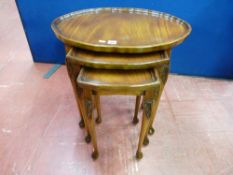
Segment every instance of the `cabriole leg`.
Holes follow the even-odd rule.
[[[101,113],[100,98],[101,97],[97,94],[93,97],[95,97],[95,103],[97,111],[97,115],[96,122],[97,124],[101,123],[102,120]]]
[[[80,120],[79,124],[80,128],[84,128],[85,126],[85,125],[82,115],[81,109],[78,98],[78,86],[76,82],[76,79],[80,71],[80,65],[76,64],[70,59],[66,58],[66,66],[69,77],[70,78],[73,89],[75,96],[76,101],[78,108],[81,120]],[[66,48],[67,50],[67,47]]]
[[[169,69],[169,64],[165,64],[167,65],[164,65],[161,67],[153,70],[156,70],[154,71],[156,75],[156,77],[159,77],[160,83],[160,87],[158,99],[159,101],[162,94],[164,87],[168,77]],[[153,135],[155,130],[154,131],[153,124],[155,117],[155,115],[152,117],[151,123],[150,121],[150,126],[148,132],[149,135]],[[155,114],[157,112],[157,107],[155,110]],[[169,53],[170,55],[170,50]]]
[[[84,96],[84,90],[82,88],[78,87],[77,92],[78,92],[77,95],[78,95],[77,98],[78,96],[77,100],[79,105],[79,110],[80,110],[82,114],[86,113],[84,112],[86,111],[84,101],[83,102]],[[85,138],[86,143],[90,143],[91,142],[91,138],[89,126],[87,123],[88,123],[88,121],[86,117],[83,116],[85,115],[83,115],[82,119],[84,124],[85,127],[86,125],[87,136]]]
[[[137,124],[139,122],[138,115],[139,110],[140,106],[141,96],[139,95],[140,96],[136,96],[135,110],[134,114],[133,123],[133,124]]]
[[[151,119],[154,114],[154,110],[158,103],[157,102],[157,97],[155,93],[157,89],[152,89],[154,90],[149,90],[145,92],[145,95],[143,99],[143,115],[141,128],[139,140],[138,147],[136,154],[136,158],[139,159],[141,159],[143,156],[141,149],[145,139],[147,137],[147,133],[149,128]]]
[[[97,159],[99,154],[98,151],[96,136],[95,128],[95,124],[93,115],[94,103],[93,104],[94,100],[92,94],[93,93],[89,90],[84,90],[84,98],[80,99],[82,100],[82,103],[85,109],[83,115],[84,121],[86,121],[85,123],[89,131],[89,133],[91,137],[93,145],[93,150],[92,157],[94,160]]]

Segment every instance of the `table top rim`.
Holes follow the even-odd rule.
[[[58,17],[53,20],[51,24],[51,27],[53,31],[59,40],[63,41],[66,44],[72,46],[94,51],[107,52],[128,53],[143,53],[162,50],[167,49],[169,49],[179,44],[191,33],[192,29],[191,25],[187,22],[184,20],[170,14],[154,10],[145,9],[141,8],[133,8],[111,7],[104,7],[102,8],[92,8],[80,10],[68,13],[64,15]],[[56,22],[57,23],[72,16],[80,14],[83,14],[94,11],[100,10],[132,10],[137,11],[143,13],[155,13],[162,16],[172,17],[174,19],[185,25],[186,25],[187,29],[188,29],[186,33],[180,37],[177,37],[176,39],[166,42],[150,44],[146,45],[134,46],[106,45],[102,45],[98,44],[84,42],[82,41],[78,41],[74,39],[64,36],[57,28]]]
[[[170,56],[167,50],[165,52],[165,50],[154,52],[138,54],[127,54],[113,53],[95,52],[78,48],[73,47],[67,52],[66,59],[70,59],[80,65],[87,67],[107,69],[127,70],[138,69],[146,69],[151,68],[165,64],[169,64],[170,60]],[[126,60],[128,59],[129,61]]]

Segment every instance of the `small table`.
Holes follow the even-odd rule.
[[[172,47],[182,43],[185,38],[191,33],[191,26],[186,22],[178,18],[165,13],[145,9],[127,8],[98,8],[96,9],[90,9],[73,12],[57,18],[52,23],[52,28],[58,39],[64,42],[67,54],[66,59],[67,68],[72,84],[78,105],[80,110],[80,105],[78,101],[78,85],[76,81],[80,71],[81,67],[89,67],[97,69],[111,69],[115,71],[120,69],[129,70],[150,69],[152,68],[157,70],[162,84],[160,95],[166,82],[169,71],[170,56]],[[152,134],[154,130],[152,126],[153,120],[148,133]],[[85,126],[82,119],[79,126]],[[96,98],[98,103],[99,96],[97,96]],[[137,105],[138,101],[139,97],[137,97]]]

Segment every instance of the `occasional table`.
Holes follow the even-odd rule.
[[[93,120],[88,120],[89,115],[87,115],[87,111],[92,112],[93,108],[89,106],[96,106],[98,113],[97,122],[101,120],[99,96],[98,90],[92,90],[86,93],[94,97],[87,106],[84,105],[85,101],[85,95],[79,95],[84,92],[80,89],[81,86],[88,89],[87,83],[93,88],[102,89],[102,80],[110,82],[104,77],[115,77],[118,83],[129,75],[135,77],[135,82],[128,82],[134,84],[140,79],[140,83],[149,81],[153,84],[158,84],[160,88],[157,96],[159,100],[168,76],[171,51],[173,47],[181,43],[191,33],[191,26],[186,22],[178,18],[165,13],[145,9],[127,8],[98,8],[96,9],[90,9],[73,12],[57,18],[52,23],[52,28],[58,39],[64,42],[66,50],[66,63],[68,72],[73,88],[80,112],[81,119],[80,126],[82,127],[86,126],[88,134],[86,141],[93,140],[94,147],[93,158],[98,158],[98,153],[97,146],[94,130]],[[138,148],[136,156],[139,160],[142,156],[140,144],[148,145],[149,141],[147,134],[153,134],[154,130],[152,126],[157,108],[158,103],[154,106],[148,103],[148,99],[152,99],[153,93],[143,93],[137,94],[133,123],[137,123],[138,120],[137,115],[141,97],[147,98],[143,100],[144,108],[143,116],[149,116],[148,125],[142,125]],[[124,89],[116,92],[120,94],[132,94]],[[91,77],[90,83],[84,80],[87,76]],[[154,72],[152,77],[148,79],[149,72]],[[117,83],[115,87],[111,80],[110,85],[117,89]],[[112,89],[110,87],[107,94],[111,95]],[[102,76],[101,82],[98,78]]]

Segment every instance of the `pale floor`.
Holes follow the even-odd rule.
[[[127,175],[233,175],[233,81],[170,75],[169,79],[162,97],[154,126],[156,130],[155,134],[150,137],[150,144],[143,148],[144,158],[140,161],[136,161],[134,157],[138,140],[139,125],[135,126],[131,125],[135,101],[134,97],[124,97],[120,96],[108,97],[101,97],[103,121],[97,128],[97,133],[100,156],[97,161],[93,161],[90,156],[91,150],[91,145],[84,142],[84,131],[78,127],[79,117],[70,83],[64,65],[49,79],[44,79],[43,75],[52,65],[47,64],[33,63],[15,5],[13,0],[0,0],[0,109],[0,175]]]

